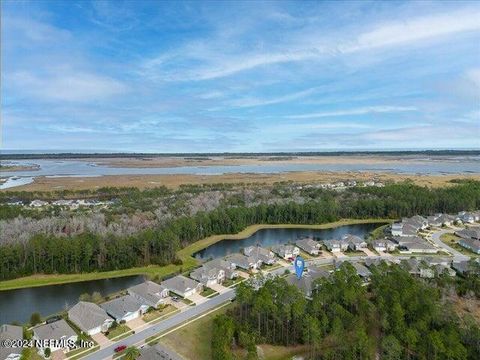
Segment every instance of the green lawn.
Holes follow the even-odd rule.
[[[459,245],[458,242],[461,238],[455,235],[450,233],[446,233],[446,234],[441,235],[440,240],[454,249],[458,251],[463,254],[474,257],[478,257],[479,255],[474,253],[467,249]]]
[[[179,354],[189,360],[212,360],[211,347],[212,319],[219,314],[225,313],[227,309],[232,307],[231,303],[229,305],[215,311],[195,321],[160,338],[159,342],[173,349]]]
[[[161,309],[159,309],[149,312],[143,316],[143,320],[146,322],[150,322],[155,320],[168,314],[176,311],[177,310],[174,306],[170,305],[167,305]]]
[[[123,324],[119,324],[116,328],[112,329],[110,329],[109,333],[107,336],[108,339],[112,339],[123,334],[130,332],[131,330],[129,327]]]
[[[228,279],[224,281],[222,285],[225,287],[229,287],[237,284],[243,281],[244,278],[240,277],[239,277],[235,279]]]
[[[205,287],[203,291],[199,294],[204,297],[213,296],[213,294],[219,295],[218,294],[218,292],[208,287]]]

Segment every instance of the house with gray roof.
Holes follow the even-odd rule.
[[[157,344],[153,346],[146,345],[139,349],[140,354],[137,360],[183,360],[179,355],[175,353],[171,350],[160,344]]]
[[[454,232],[456,233],[454,234],[464,239],[467,239],[480,240],[480,226],[474,226],[476,227],[471,227]]]
[[[311,238],[304,238],[296,241],[296,246],[307,253],[311,255],[319,255],[321,247],[321,244],[317,241],[316,241]]]
[[[164,303],[169,294],[168,289],[152,281],[145,281],[145,282],[131,287],[127,289],[128,293],[134,297],[140,302],[151,307],[157,308]]]
[[[393,242],[392,241],[387,239],[382,239],[384,240],[372,240],[371,244],[374,250],[378,251],[387,252],[394,251],[398,245]]]
[[[267,265],[273,265],[276,261],[275,254],[271,251],[262,247],[257,245],[258,246],[251,246],[244,248],[243,252],[245,256],[253,258],[256,262],[260,262]]]
[[[63,319],[50,323],[38,326],[33,329],[33,338],[38,341],[49,340],[54,340],[58,341],[63,340],[68,345],[75,346],[75,342],[77,341],[78,337],[77,333],[70,327],[64,319]],[[51,344],[50,348],[51,352],[61,349],[67,349],[67,347],[56,347],[57,344]],[[46,348],[40,348],[39,351],[43,355]]]
[[[277,245],[272,247],[271,250],[280,257],[284,259],[296,258],[295,257],[300,254],[300,249],[297,247],[293,245],[289,244],[285,245]]]
[[[476,254],[480,254],[480,240],[468,239],[461,238],[458,242],[459,245],[471,251]]]
[[[89,335],[94,335],[99,333],[108,331],[114,321],[106,312],[106,311],[96,304],[89,302],[80,301],[68,311],[68,318],[84,332]]]
[[[286,278],[287,283],[295,286],[301,291],[302,291],[307,298],[311,298],[312,294],[315,289],[314,283],[316,279],[323,278],[327,278],[331,275],[329,272],[323,269],[316,267],[309,267],[307,272],[303,274],[300,279],[294,274],[289,274]]]
[[[170,291],[182,297],[187,298],[191,296],[196,293],[200,293],[203,288],[202,284],[192,279],[186,277],[182,275],[178,275],[162,282],[162,285]]]
[[[196,269],[190,273],[190,277],[195,280],[208,287],[215,284],[221,284],[225,279],[225,270],[215,267],[207,267],[203,266]]]
[[[239,275],[237,270],[236,272],[236,265],[221,258],[211,260],[207,262],[202,265],[204,268],[214,268],[221,269],[224,271],[225,275],[225,279],[234,279],[238,277]]]
[[[437,253],[439,249],[430,244],[425,240],[417,236],[399,236],[392,239],[396,242],[400,251],[404,253]]]
[[[109,301],[99,305],[106,311],[108,315],[115,319],[117,322],[124,321],[126,322],[132,320],[141,316],[148,310],[149,306],[141,302],[136,298],[129,294]]]
[[[340,239],[348,244],[348,248],[352,250],[357,251],[367,247],[367,244],[365,240],[355,235],[347,234],[346,234]]]
[[[348,244],[346,241],[340,240],[324,240],[323,243],[326,246],[327,250],[331,251],[332,253],[336,253],[348,250]]]
[[[23,329],[21,326],[9,325],[0,325],[0,344],[2,340],[23,340]],[[19,347],[4,347],[0,345],[0,360],[20,360],[23,348]]]
[[[225,261],[231,265],[245,270],[250,270],[259,268],[261,266],[262,262],[254,259],[254,258],[243,255],[244,254],[234,253],[236,254],[232,254],[225,257]]]

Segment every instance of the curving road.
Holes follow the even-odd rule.
[[[447,233],[452,233],[456,230],[448,229],[443,229],[432,234],[431,239],[437,246],[443,248],[452,254],[454,258],[453,260],[456,262],[461,261],[468,260],[471,258],[470,257],[464,254],[444,243],[440,238],[443,235]]]
[[[232,300],[235,296],[235,291],[233,288],[198,305],[188,307],[187,309],[160,322],[152,325],[112,344],[93,353],[82,358],[86,360],[102,360],[108,358],[115,354],[114,349],[121,345],[131,346],[142,342],[146,339],[154,335],[164,332],[181,324],[189,320],[193,319],[206,312],[215,308],[228,301]]]

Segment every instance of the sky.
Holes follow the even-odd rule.
[[[193,1],[17,1],[1,0],[1,148],[16,150],[61,150],[146,152],[264,152],[299,151],[414,149],[480,149],[480,2],[468,1],[441,2],[367,1],[327,2]]]

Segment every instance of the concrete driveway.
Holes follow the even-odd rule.
[[[100,333],[96,334],[91,336],[94,341],[97,342],[100,347],[101,348],[109,345],[113,342],[111,340],[107,338],[104,334]]]
[[[133,330],[135,330],[144,326],[147,323],[140,317],[137,318],[127,322],[126,325]]]
[[[166,298],[165,304],[167,304],[171,305],[176,308],[180,310],[181,310],[189,306],[179,299],[179,301],[174,301],[170,298],[168,298],[167,300]]]
[[[188,297],[188,300],[192,301],[197,305],[202,303],[206,301],[207,299],[207,298],[202,296],[199,294],[196,293]]]
[[[374,252],[367,248],[362,248],[361,250],[368,256],[376,256],[378,255],[374,253]]]
[[[209,286],[211,287],[210,288],[218,292],[218,293],[222,293],[228,290],[228,288],[220,284],[213,284]]]

